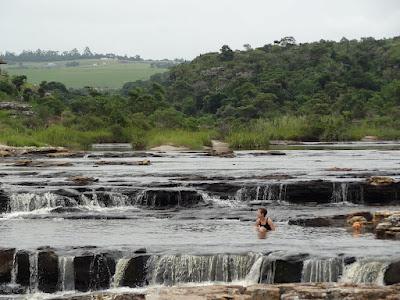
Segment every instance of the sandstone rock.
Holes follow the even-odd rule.
[[[186,151],[190,150],[189,148],[180,146],[179,147],[171,145],[159,145],[161,146],[154,147],[149,150],[154,151],[169,152],[180,151]]]
[[[367,179],[368,184],[376,186],[381,186],[390,185],[394,183],[395,181],[394,179],[390,177],[380,176],[373,176]]]
[[[0,150],[0,157],[8,157],[12,155],[13,154],[8,151],[4,150]]]
[[[233,152],[230,148],[228,143],[226,143],[219,141],[215,140],[212,140],[212,146],[210,154],[213,156],[228,157],[234,157],[234,153]]]
[[[362,216],[353,216],[347,219],[347,224],[352,225],[356,222],[361,223],[359,224],[365,225],[367,222],[366,218]]]

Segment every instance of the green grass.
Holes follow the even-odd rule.
[[[226,140],[233,149],[249,150],[256,149],[269,149],[269,133],[264,131],[249,131],[241,130],[239,131],[233,131],[227,136]]]
[[[27,75],[29,82],[38,84],[42,81],[56,81],[64,83],[67,87],[78,88],[89,86],[103,88],[121,88],[125,82],[149,79],[151,75],[166,71],[166,69],[154,68],[148,63],[136,62],[123,64],[113,60],[104,61],[96,59],[76,60],[81,64],[76,67],[65,67],[66,61],[53,62],[58,65],[50,68],[46,66],[48,62],[44,63],[23,63],[23,69],[17,65],[8,65],[2,68],[7,71],[10,75]]]
[[[111,139],[111,134],[108,130],[88,131],[80,131],[56,125],[43,129],[36,130],[18,131],[10,128],[4,129],[0,131],[0,143],[12,146],[63,146],[72,149],[89,149],[92,143],[103,142],[107,141]]]
[[[146,134],[147,136],[147,148],[151,148],[162,145],[183,146],[195,150],[201,150],[205,146],[211,146],[211,140],[217,136],[216,132],[212,130],[190,131],[178,129],[174,130],[166,130],[154,129]]]

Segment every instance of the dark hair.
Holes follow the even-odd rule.
[[[267,209],[263,208],[259,208],[259,210],[264,216],[264,218],[267,214]]]

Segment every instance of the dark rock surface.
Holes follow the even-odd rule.
[[[3,283],[7,283],[11,281],[11,273],[12,269],[15,250],[16,249],[10,248],[0,248],[0,284]]]
[[[142,192],[138,197],[136,201],[136,204],[150,208],[161,208],[159,209],[174,207],[191,207],[200,204],[203,200],[202,196],[198,192],[194,190],[182,190],[170,189],[172,190],[164,189],[149,189]]]
[[[142,254],[131,258],[129,261],[125,270],[121,284],[121,286],[137,287],[147,285],[148,283],[146,279],[147,272],[146,267],[147,262],[150,256],[148,255]]]
[[[38,252],[38,286],[39,290],[48,293],[53,293],[57,291],[58,285],[58,257],[53,250],[46,250]]]

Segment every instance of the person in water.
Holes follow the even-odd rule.
[[[268,231],[272,231],[276,228],[271,218],[267,217],[267,209],[263,208],[259,208],[257,211],[257,218],[255,228],[261,233],[267,232]]]

